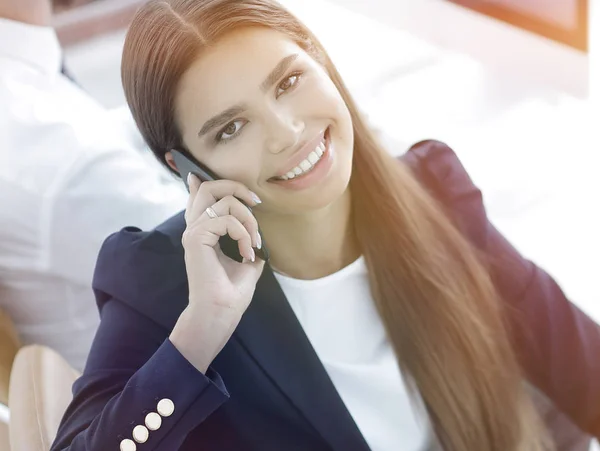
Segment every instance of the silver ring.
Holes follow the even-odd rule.
[[[215,211],[211,207],[207,207],[205,211],[209,217],[209,218],[214,219],[219,217]]]

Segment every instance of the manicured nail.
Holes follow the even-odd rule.
[[[261,236],[259,232],[256,233],[257,243],[257,248],[260,249],[262,248],[262,240]]]
[[[253,200],[256,204],[261,204],[262,202],[262,200],[253,192],[251,192],[251,196]]]
[[[251,259],[250,257],[251,262],[255,263],[255,253],[253,249],[251,247],[250,251]]]
[[[187,181],[189,187],[192,183],[193,177],[193,175],[190,171],[187,176]]]

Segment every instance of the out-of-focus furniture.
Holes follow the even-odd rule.
[[[20,341],[12,321],[4,311],[0,310],[0,404],[8,405],[9,380],[13,361],[20,346]]]
[[[0,310],[0,451],[9,450],[8,423],[8,407],[9,381],[11,370],[15,356],[20,346],[20,342],[15,328],[11,320],[6,313]]]
[[[0,420],[0,450],[6,450],[8,451],[10,446],[9,440],[8,429],[8,425],[4,421]]]
[[[73,383],[79,375],[61,356],[50,348],[38,345],[31,345],[20,349],[14,361],[11,377],[9,399],[10,411],[10,437],[11,451],[48,451],[55,436],[62,417],[72,397],[71,387]]]

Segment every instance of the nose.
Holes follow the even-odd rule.
[[[278,154],[296,146],[299,142],[304,129],[304,122],[289,112],[283,112],[279,111],[270,114],[267,123],[268,136],[267,147],[268,151],[274,154]]]

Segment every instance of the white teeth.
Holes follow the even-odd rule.
[[[326,150],[326,142],[322,141],[315,149],[315,150],[308,155],[306,159],[302,161],[299,165],[292,169],[284,175],[278,178],[284,180],[289,180],[301,175],[306,172],[312,169],[314,165],[318,162],[325,152]]]
[[[304,171],[306,171],[312,167],[312,164],[307,160],[303,160],[299,165],[300,168]]]

